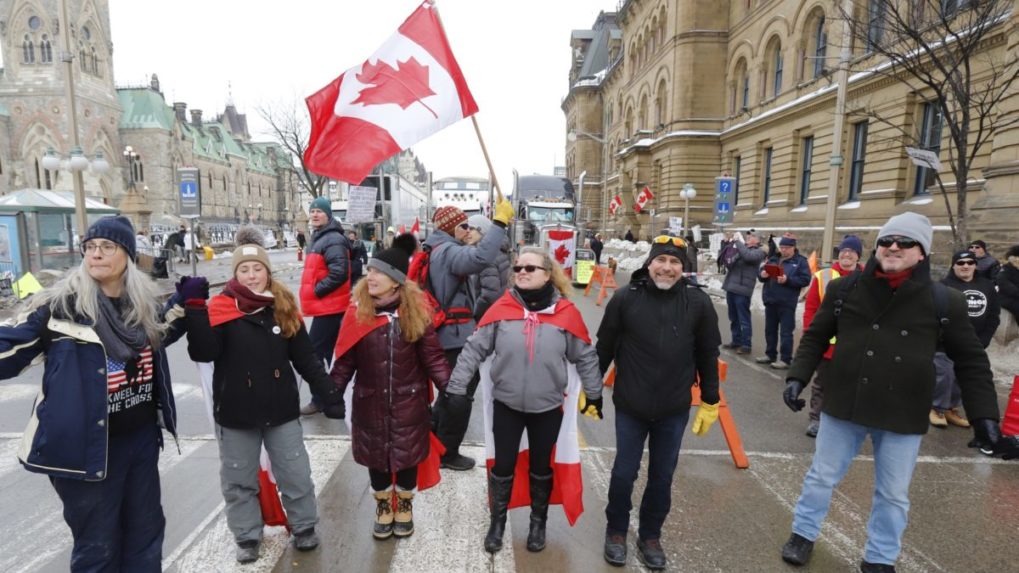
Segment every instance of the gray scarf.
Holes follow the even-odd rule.
[[[118,303],[101,292],[98,297],[99,307],[99,313],[94,328],[105,348],[107,355],[119,362],[127,362],[135,358],[148,343],[147,335],[141,326],[130,327],[126,325]]]

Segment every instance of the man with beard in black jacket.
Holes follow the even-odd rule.
[[[699,375],[702,401],[691,429],[696,435],[704,435],[718,417],[718,359],[721,340],[716,312],[708,295],[683,277],[684,267],[688,267],[687,243],[683,238],[664,236],[656,237],[644,266],[633,274],[627,287],[616,291],[606,308],[598,333],[597,349],[602,373],[615,361],[616,379],[613,394],[617,451],[611,475],[606,511],[607,521],[604,555],[606,562],[623,567],[626,561],[626,542],[633,486],[639,470],[646,441],[649,449],[648,477],[640,509],[637,549],[639,558],[649,569],[658,570],[666,567],[666,558],[660,542],[661,528],[670,510],[672,478],[677,464],[682,435],[690,416],[691,388]]]
[[[992,281],[978,274],[979,259],[971,250],[957,252],[952,258],[952,266],[942,283],[947,286],[962,292],[967,304],[969,319],[982,345],[986,350],[1000,322],[1000,307],[996,290]],[[932,426],[945,429],[949,424],[968,429],[971,424],[956,410],[961,403],[961,391],[955,376],[954,363],[948,357],[941,348],[934,355],[936,379],[933,403],[929,418]]]

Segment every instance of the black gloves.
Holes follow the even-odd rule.
[[[183,301],[196,300],[196,299],[205,300],[209,299],[209,284],[206,278],[199,276],[197,277],[183,276],[175,286],[177,292]]]
[[[323,413],[327,418],[334,419],[344,419],[346,414],[346,405],[343,397],[343,393],[339,391],[339,387],[335,389],[322,397],[324,405],[322,409]]]
[[[806,403],[805,400],[798,398],[805,388],[805,383],[797,379],[791,378],[787,380],[786,387],[783,393],[783,399],[785,403],[792,411],[797,412],[803,409]]]
[[[444,393],[445,409],[451,420],[459,420],[469,415],[470,409],[470,399],[465,395],[452,394],[448,393]]]
[[[582,401],[580,410],[581,414],[585,415],[592,418],[603,419],[602,409],[603,407],[603,399],[600,395],[598,398],[587,398],[585,394],[586,402]]]
[[[996,420],[985,418],[971,420],[971,424],[974,434],[974,439],[969,442],[968,446],[978,448],[983,454],[991,456],[996,455],[1001,436],[1000,429]]]

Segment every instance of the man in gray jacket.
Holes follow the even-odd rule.
[[[429,279],[432,294],[446,312],[447,318],[437,331],[447,359],[453,369],[468,337],[475,331],[476,324],[467,284],[470,276],[480,272],[496,260],[506,234],[506,228],[513,217],[513,208],[509,201],[504,200],[496,205],[492,227],[475,247],[463,243],[469,232],[469,225],[464,211],[452,206],[444,206],[437,209],[433,217],[435,230],[424,243],[424,248],[430,250]],[[470,404],[463,415],[448,416],[445,398],[440,395],[433,408],[432,426],[437,436],[447,450],[441,461],[441,467],[461,471],[472,469],[476,461],[459,453],[459,448],[467,429],[470,416]],[[479,380],[475,377],[466,394],[472,399]]]
[[[733,244],[739,253],[729,266],[722,287],[725,291],[732,338],[727,347],[736,350],[738,354],[750,354],[752,345],[751,298],[757,282],[758,269],[766,256],[766,252],[760,248],[760,239],[750,230],[744,240],[737,239]]]

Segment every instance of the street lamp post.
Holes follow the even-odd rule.
[[[110,166],[101,153],[97,153],[92,161],[87,158],[74,137],[75,143],[65,160],[53,147],[48,148],[40,163],[42,168],[49,171],[65,170],[71,172],[74,185],[76,224],[79,237],[84,235],[87,228],[87,221],[85,204],[82,172],[89,167],[93,173],[100,174],[106,173]],[[70,248],[73,252],[73,236],[69,235]]]
[[[128,168],[128,189],[135,189],[134,163],[139,156],[129,144],[124,148],[123,154],[127,162]]]
[[[681,228],[683,236],[687,234],[686,232],[689,227],[689,202],[696,197],[696,191],[692,183],[686,183],[680,191],[679,194],[680,198],[684,200],[684,215]]]
[[[827,195],[821,253],[822,264],[828,265],[832,261],[839,176],[844,161],[841,153],[843,129],[845,114],[851,53],[850,36],[852,32],[852,22],[845,16],[852,13],[852,0],[844,0],[843,15],[842,47],[840,52],[839,65],[836,77],[837,88],[836,97],[836,106],[834,120],[828,191]]]
[[[606,177],[607,169],[604,150],[606,145],[606,140],[599,135],[586,132],[581,130],[573,129],[567,133],[567,138],[571,143],[575,143],[579,137],[586,137],[595,141],[602,145],[602,170],[600,188],[601,186],[601,201],[602,207],[601,214],[602,218],[601,222],[601,226],[604,230],[605,224],[605,199],[607,191]],[[583,182],[583,178],[586,174],[586,169],[581,176],[580,182],[582,187]],[[578,197],[578,215],[581,208],[580,199]]]
[[[66,0],[60,0],[62,43],[61,61],[65,64],[66,80],[65,90],[67,100],[70,129],[71,160],[68,162],[73,172],[72,176],[75,201],[75,209],[79,236],[83,236],[86,230],[87,224],[84,187],[82,171],[87,166],[87,162],[81,149],[79,141],[74,83],[73,56],[71,49],[70,28]],[[76,160],[75,151],[80,158]]]

